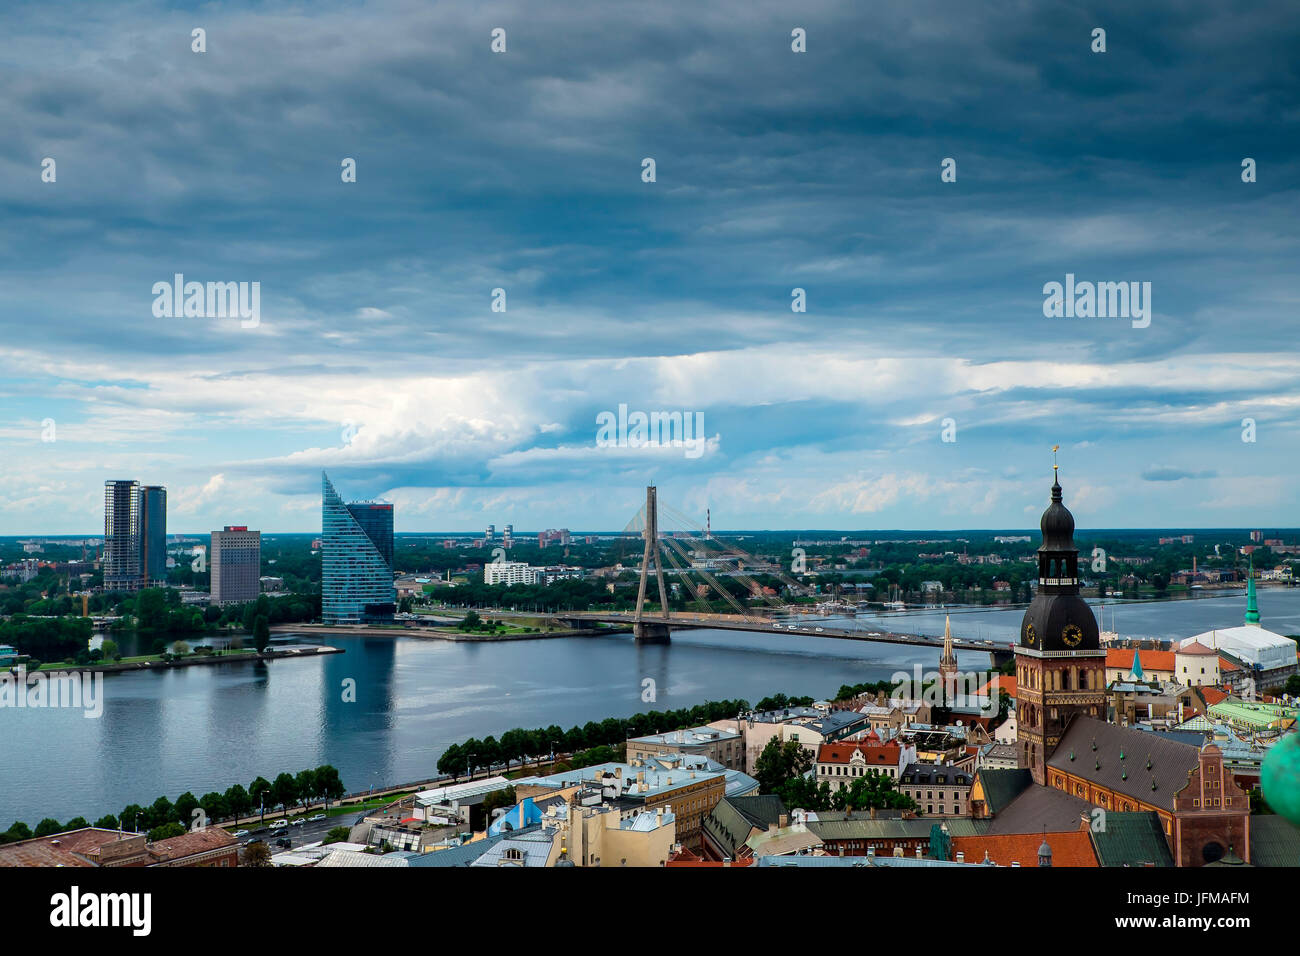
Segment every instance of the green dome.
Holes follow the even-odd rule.
[[[1261,785],[1264,797],[1270,808],[1300,828],[1300,732],[1293,731],[1267,751],[1261,770]]]

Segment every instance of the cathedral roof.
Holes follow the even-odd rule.
[[[1048,762],[1048,768],[1063,771],[1150,805],[1173,812],[1175,794],[1187,785],[1189,772],[1199,766],[1199,751],[1195,746],[1131,728],[1114,725],[1095,718],[1078,715],[1073,718]]]

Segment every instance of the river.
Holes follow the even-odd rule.
[[[464,643],[399,636],[389,638],[331,637],[324,641],[346,652],[310,658],[114,674],[105,678],[103,716],[88,720],[80,710],[0,708],[0,829],[17,818],[33,826],[43,817],[91,819],[188,790],[198,794],[327,763],[337,767],[349,791],[434,776],[438,757],[451,742],[500,733],[513,727],[562,726],[727,698],[759,699],[776,692],[826,698],[843,684],[889,679],[898,671],[938,665],[935,649],[834,640],[807,635],[700,630],[675,633],[671,644],[638,646],[630,635]],[[1189,601],[1115,605],[1116,622],[1123,635],[1173,637],[1240,623],[1245,600],[1240,593]],[[1008,641],[1017,635],[1022,609],[958,608],[921,610],[857,617],[860,626],[939,635],[949,612],[956,637]],[[1263,625],[1284,634],[1300,632],[1300,590],[1260,590]],[[972,652],[959,655],[962,668],[985,669],[987,656]],[[644,678],[654,680],[655,702],[642,702]],[[356,702],[343,702],[347,679],[355,680]],[[844,622],[808,616],[806,627]]]

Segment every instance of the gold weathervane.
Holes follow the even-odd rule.
[[[1052,450],[1053,454],[1054,462],[1053,466],[1054,470],[1054,475],[1058,473],[1058,466],[1056,457],[1060,446],[1058,444],[1053,446]]]

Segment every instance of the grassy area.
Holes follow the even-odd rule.
[[[163,661],[163,654],[151,654],[147,655],[126,656],[110,661],[102,660],[91,662],[85,665],[71,664],[64,662],[43,662],[38,670],[50,671],[86,668],[113,664],[150,663]],[[173,656],[173,660],[192,660],[198,658],[217,658],[236,655],[256,653],[255,648],[248,648],[215,650],[210,653],[191,653],[179,656]]]

